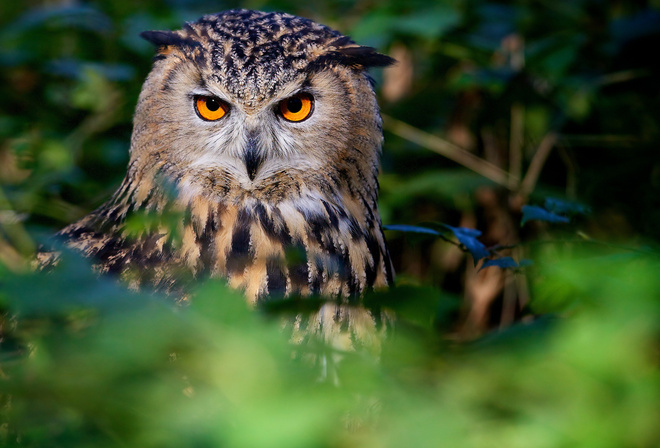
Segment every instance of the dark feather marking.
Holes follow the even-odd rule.
[[[355,296],[356,294],[357,286],[352,273],[354,269],[350,262],[348,251],[344,249],[340,253],[335,251],[334,257],[337,261],[338,267],[338,272],[340,280],[343,285],[348,288],[348,296]]]
[[[322,203],[327,213],[330,220],[330,224],[333,228],[338,230],[338,219],[336,214],[331,206],[327,201],[323,200],[322,199]]]
[[[257,203],[254,209],[255,213],[256,214],[260,224],[264,231],[270,236],[275,234],[274,224],[272,220],[267,216],[267,211],[262,203]]]
[[[279,229],[277,234],[280,240],[285,247],[288,247],[292,245],[292,239],[290,231],[279,209],[276,208],[272,210],[271,218],[273,221],[273,225],[275,229]]]
[[[373,264],[368,263],[365,265],[366,279],[366,284],[368,287],[372,287],[376,279],[377,274],[377,270],[379,267],[381,259],[381,253],[379,245],[377,240],[372,234],[368,234],[365,239],[367,246],[367,248],[373,259]]]
[[[250,249],[250,239],[251,241],[250,229],[252,218],[249,212],[245,209],[241,209],[238,214],[233,230],[232,238],[231,249],[228,255],[226,264],[228,272],[233,273],[238,272],[242,272],[253,259],[254,255],[254,251]]]
[[[340,208],[336,208],[335,211],[338,215],[341,220],[346,220],[348,219],[348,215],[344,209]]]
[[[209,274],[215,263],[215,258],[216,248],[214,242],[214,238],[218,229],[216,224],[214,215],[213,213],[209,213],[203,232],[199,233],[196,230],[196,243],[198,244],[200,252],[200,260],[203,274]]]
[[[349,229],[352,239],[355,241],[362,238],[363,237],[363,233],[359,224],[355,218],[355,217],[346,215],[349,221]]]
[[[126,265],[127,255],[117,256],[120,254],[126,249],[124,240],[122,239],[111,237],[105,241],[100,249],[92,255],[104,264],[110,274],[120,274]]]
[[[350,164],[354,165],[356,174],[360,180],[363,185],[369,185],[369,183],[366,178],[364,174],[359,167],[358,162],[351,158],[352,161],[345,160]]]
[[[375,221],[376,219],[372,209],[371,204],[365,198],[361,191],[358,191],[358,197],[367,213],[367,220],[370,221]]]
[[[132,193],[134,189],[131,181],[124,180],[120,186],[119,190],[113,195],[111,202],[114,204],[120,204],[129,202],[129,198]],[[131,168],[129,165],[129,171]]]
[[[332,179],[323,178],[318,180],[318,184],[320,191],[329,197],[333,196],[333,195],[336,191],[336,189],[333,184]]]
[[[161,90],[163,92],[168,92],[172,90],[172,89],[171,85],[176,75],[178,74],[179,70],[179,65],[176,65],[168,72],[162,85]]]
[[[268,294],[271,296],[284,296],[286,289],[286,277],[282,265],[282,260],[276,258],[272,258],[267,261],[266,265],[268,281],[267,279]]]
[[[269,238],[281,243],[285,248],[291,244],[291,237],[289,234],[288,229],[282,218],[281,214],[278,209],[274,209],[272,213],[272,218],[269,218],[266,210],[262,203],[258,203],[254,210],[257,217],[262,228]]]
[[[144,255],[149,257],[153,256],[156,249],[157,242],[167,234],[151,234],[145,238],[141,245],[140,251]]]
[[[394,274],[391,263],[391,260],[387,246],[385,243],[384,253],[384,257],[383,262],[385,266],[386,274],[386,278],[388,285],[392,285],[394,282]],[[383,226],[379,226],[381,234],[383,234],[382,227]]]
[[[350,179],[351,177],[347,169],[345,168],[339,168],[337,171],[339,175],[339,179]],[[339,186],[345,186],[347,187],[349,192],[352,196],[356,195],[354,187],[352,183],[353,182],[345,182],[347,183],[342,182]]]
[[[292,289],[295,291],[300,292],[304,287],[308,285],[309,270],[306,262],[304,263],[300,263],[289,267],[289,274],[291,279],[292,285]]]
[[[327,235],[329,228],[329,224],[327,220],[322,216],[318,214],[305,215],[308,225],[308,236],[313,239],[323,247],[325,246],[324,242],[323,235]]]
[[[90,233],[94,235],[91,237],[101,237],[102,235],[94,232],[93,230],[85,226],[77,226],[73,228],[67,228],[63,230],[60,234],[62,236],[67,240],[76,240],[80,239],[85,234]]]
[[[341,177],[340,177],[333,173],[330,173],[329,176],[334,185],[335,189],[338,189],[343,182]]]
[[[108,222],[114,224],[118,223],[120,219],[119,215],[120,207],[116,206],[115,206],[105,212],[104,215],[104,219]]]
[[[198,230],[196,228],[195,220],[193,219],[192,212],[190,208],[188,208],[184,211],[183,215],[182,222],[184,228],[190,225],[191,225],[193,226],[193,230],[196,234]]]
[[[358,301],[360,291],[359,290],[359,285],[358,281],[355,277],[351,275],[347,281],[348,285],[348,290],[350,301],[350,303],[357,303]]]
[[[311,293],[317,295],[320,293],[323,269],[323,265],[322,260],[317,256],[314,262],[316,270],[315,274],[312,277],[310,285],[310,289]]]
[[[300,292],[309,282],[309,273],[307,253],[301,240],[298,240],[286,247],[286,256],[292,287],[293,292]]]

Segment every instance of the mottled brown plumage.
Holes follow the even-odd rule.
[[[68,245],[93,258],[100,272],[117,274],[136,287],[146,284],[177,293],[188,280],[208,275],[227,279],[231,286],[242,289],[251,303],[272,295],[322,295],[343,298],[357,297],[369,289],[388,286],[392,280],[392,270],[377,208],[378,188],[377,177],[382,139],[381,120],[367,67],[388,65],[391,60],[323,25],[286,14],[236,10],[203,17],[180,30],[147,32],[142,35],[158,47],[152,71],[145,82],[136,108],[127,175],[115,195],[97,210],[59,232]],[[301,121],[289,122],[282,114],[282,102],[305,95],[314,100],[310,115]],[[199,108],[199,99],[221,103],[227,112],[218,120],[205,120]],[[146,227],[134,229],[132,216],[149,215]]]

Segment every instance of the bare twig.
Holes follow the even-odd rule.
[[[602,86],[623,82],[626,82],[635,79],[643,77],[651,76],[653,74],[648,70],[635,69],[631,70],[625,70],[612,73],[604,75],[597,79],[596,83]]]
[[[15,214],[9,201],[0,188],[0,211],[4,212],[4,214],[0,215],[0,228],[9,239],[16,250],[23,254],[30,254],[34,252],[37,247],[31,237],[24,227],[19,216]]]
[[[510,250],[523,247],[533,247],[545,245],[576,244],[591,245],[617,250],[636,253],[643,255],[648,255],[656,257],[660,256],[657,252],[649,248],[638,248],[589,238],[588,236],[579,233],[580,238],[574,238],[552,239],[528,241],[507,245],[495,245],[486,248],[490,253],[498,253],[502,251]]]
[[[412,126],[406,123],[389,116],[383,115],[384,126],[386,130],[403,138],[444,156],[485,177],[500,185],[510,189],[515,189],[518,183],[519,179],[509,175],[506,171],[458,146],[446,140]]]
[[[522,181],[520,189],[522,194],[525,196],[529,195],[534,189],[544,165],[549,155],[557,140],[557,134],[554,132],[549,132],[543,139],[539,145],[539,146],[531,161],[527,171]]]
[[[19,272],[23,272],[27,270],[28,264],[25,258],[0,236],[0,262],[7,268],[11,271],[16,273]]]
[[[558,134],[558,139],[563,144],[571,146],[595,146],[599,147],[606,146],[615,146],[632,145],[638,143],[640,139],[639,136],[633,135],[627,135],[605,134],[600,135],[594,134]]]
[[[558,145],[558,153],[565,165],[567,170],[566,191],[567,197],[570,199],[575,199],[577,196],[577,165],[567,150],[563,145]]]
[[[524,126],[524,118],[525,110],[523,105],[519,103],[514,103],[511,108],[511,122],[509,148],[509,172],[512,177],[521,178],[522,174],[522,166],[523,160],[522,153]]]

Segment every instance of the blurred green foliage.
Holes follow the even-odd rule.
[[[660,163],[659,157],[660,65],[653,52],[660,42],[660,14],[658,2],[578,0],[573,2],[460,0],[454,1],[267,1],[42,1],[0,2],[0,303],[4,312],[0,344],[0,439],[3,446],[386,447],[412,446],[511,447],[652,447],[660,443],[660,382],[658,376],[659,296]],[[292,346],[286,329],[296,314],[320,305],[315,301],[272,302],[257,310],[248,309],[240,295],[216,281],[200,282],[188,306],[149,291],[136,292],[91,272],[87,261],[67,252],[54,272],[31,272],[28,263],[43,238],[104,202],[119,184],[126,166],[133,108],[154,50],[137,35],[147,29],[175,29],[203,14],[236,7],[281,10],[316,19],[400,59],[399,65],[375,74],[386,119],[381,208],[384,224],[421,225],[428,229],[477,227],[488,250],[518,262],[528,257],[534,264],[521,269],[475,268],[470,257],[432,232],[388,232],[398,274],[397,288],[365,297],[365,306],[397,314],[379,355],[366,352],[339,353],[320,340]],[[478,157],[477,167],[501,170],[508,182],[501,183],[429,150],[442,148],[453,157],[467,152]],[[473,239],[456,241],[474,249]]]

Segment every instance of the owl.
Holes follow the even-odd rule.
[[[393,60],[369,47],[358,45],[339,32],[310,20],[282,13],[233,10],[205,16],[177,31],[147,31],[140,35],[157,47],[152,70],[145,81],[136,107],[127,174],[116,192],[104,205],[58,233],[67,245],[92,258],[99,272],[117,274],[135,288],[146,284],[169,292],[192,280],[207,276],[225,278],[230,286],[242,290],[250,304],[276,296],[327,296],[349,303],[367,291],[390,285],[393,273],[377,207],[379,159],[383,140],[380,114],[368,68],[389,65]]]

